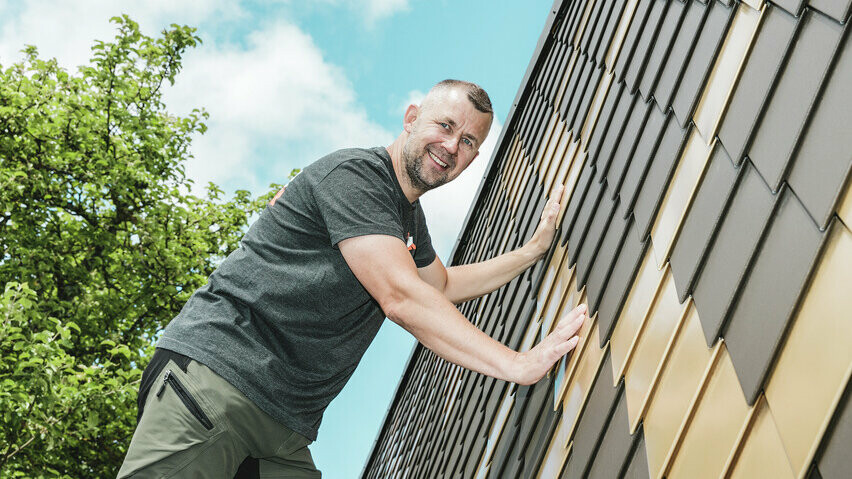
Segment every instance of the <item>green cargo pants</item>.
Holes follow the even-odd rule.
[[[190,361],[184,372],[174,361],[170,360],[160,372],[145,400],[144,409],[118,477],[149,478],[233,478],[239,467],[241,477],[250,476],[265,478],[320,478],[321,474],[314,465],[308,446],[312,441],[283,426],[257,407],[236,388],[201,363]],[[248,468],[244,462],[247,457],[258,458]]]

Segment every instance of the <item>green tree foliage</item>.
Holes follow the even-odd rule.
[[[201,43],[193,28],[173,25],[156,39],[142,35],[132,19],[113,18],[118,30],[113,42],[95,42],[91,63],[71,75],[52,60],[41,60],[35,47],[26,47],[23,61],[0,70],[0,323],[0,477],[114,477],[136,425],[136,390],[158,332],[176,315],[190,294],[204,283],[222,257],[237,247],[249,218],[263,207],[275,190],[254,200],[248,191],[237,191],[230,200],[212,183],[204,197],[194,196],[184,172],[192,135],[204,133],[207,114],[198,109],[182,119],[168,113],[161,97],[163,87],[174,82],[186,50]]]

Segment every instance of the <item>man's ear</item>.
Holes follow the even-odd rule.
[[[409,133],[411,132],[413,123],[415,122],[419,115],[419,106],[410,103],[405,112],[403,120],[404,124],[404,130]]]

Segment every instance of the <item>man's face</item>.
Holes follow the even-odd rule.
[[[410,107],[405,116],[405,128],[409,135],[403,149],[403,161],[412,187],[423,192],[442,185],[456,178],[473,160],[478,154],[479,147],[484,140],[490,127],[492,115],[478,111],[469,100],[465,91],[459,88],[446,88],[431,91],[420,107]]]

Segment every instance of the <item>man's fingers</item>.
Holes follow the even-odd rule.
[[[551,200],[556,203],[560,203],[561,199],[564,189],[564,185],[560,184],[558,184],[552,189],[551,194]]]
[[[581,304],[565,315],[559,323],[557,329],[561,330],[566,333],[571,333],[566,336],[568,337],[573,336],[581,327],[586,318],[587,307],[586,304]]]
[[[555,357],[550,358],[553,364],[575,348],[579,342],[579,336],[573,336],[569,339],[561,343],[556,345],[554,349]]]
[[[545,208],[542,214],[543,218],[550,219],[555,219],[560,209],[560,203],[562,194],[564,190],[564,186],[558,183],[552,190]]]

